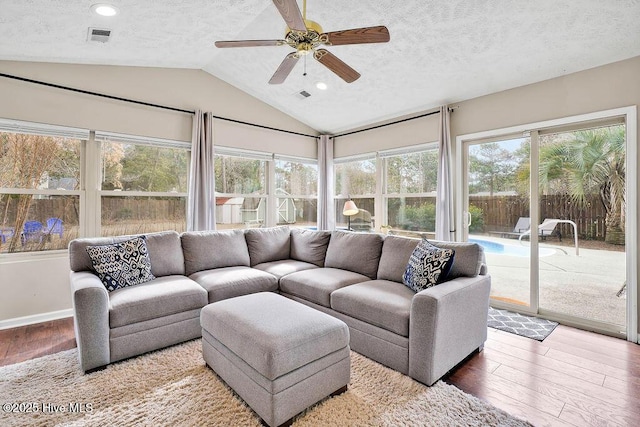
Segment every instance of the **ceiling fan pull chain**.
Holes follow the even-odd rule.
[[[304,59],[303,67],[304,66],[303,72],[303,76],[307,76],[306,65],[307,67],[307,57],[305,54]],[[306,1],[305,2],[306,4]]]

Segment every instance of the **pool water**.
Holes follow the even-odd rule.
[[[501,243],[487,240],[474,238],[470,238],[468,242],[476,243],[483,247],[484,251],[487,253],[499,254],[520,257],[529,257],[530,253],[530,248],[527,246],[506,245]],[[539,256],[543,257],[552,255],[556,253],[555,249],[547,248],[539,248]]]

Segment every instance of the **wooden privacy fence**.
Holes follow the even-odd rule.
[[[578,237],[583,239],[604,240],[605,236],[605,223],[606,211],[598,195],[590,196],[586,205],[582,206],[575,204],[568,195],[543,195],[540,199],[540,221],[547,218],[571,220],[576,223],[578,230]],[[481,209],[484,225],[484,232],[499,231],[512,231],[515,225],[520,217],[529,217],[529,202],[528,197],[516,196],[469,196],[469,205]],[[555,227],[565,236],[572,236],[573,232],[571,224],[559,224]]]
[[[186,201],[184,197],[153,198],[143,197],[102,197],[102,215],[103,223],[106,222],[126,220],[165,220],[184,219],[186,216]]]
[[[149,197],[102,197],[102,219],[104,224],[116,221],[137,220],[150,221],[184,219],[186,215],[186,203],[184,197],[153,198]],[[78,225],[79,217],[79,196],[51,196],[47,198],[39,198],[35,196],[31,201],[28,214],[25,220],[36,220],[43,222],[50,217],[59,217],[65,226],[72,225]],[[4,217],[6,213],[7,225],[12,225],[15,220],[17,203],[15,199],[10,199],[5,196],[0,201],[0,208]],[[5,206],[8,201],[9,207]]]

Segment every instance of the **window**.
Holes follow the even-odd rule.
[[[188,187],[189,155],[189,144],[146,138],[141,138],[122,135],[97,133],[95,139],[101,143],[100,167],[101,236],[110,236],[148,233],[157,231],[174,230],[181,232],[186,230],[186,203]]]
[[[392,229],[434,233],[435,229],[435,223],[438,153],[437,146],[433,145],[425,146],[419,151],[392,151],[380,153],[380,157],[384,159],[384,206],[386,213],[386,225]]]
[[[263,226],[267,224],[266,219],[267,207],[267,161],[272,157],[266,154],[239,150],[227,149],[217,146],[215,160],[216,198],[216,223],[218,229],[231,229]]]
[[[88,132],[74,129],[0,120],[0,253],[66,249],[69,241],[79,236],[80,188],[80,160],[84,142],[88,137]]]
[[[336,159],[334,164],[335,178],[335,190],[336,228],[350,228],[355,231],[374,231],[376,188],[376,158],[373,154],[365,157],[359,158]],[[343,214],[343,207],[349,197],[354,201],[358,209],[358,213],[349,217]]]
[[[275,171],[276,223],[302,227],[315,227],[317,223],[317,198],[318,178],[317,161],[308,159],[290,159],[276,156],[275,163]]]

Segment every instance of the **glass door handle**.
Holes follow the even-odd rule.
[[[467,217],[467,221],[465,225],[465,227],[469,228],[471,224],[472,218],[471,213],[467,211],[464,211],[464,215]]]

